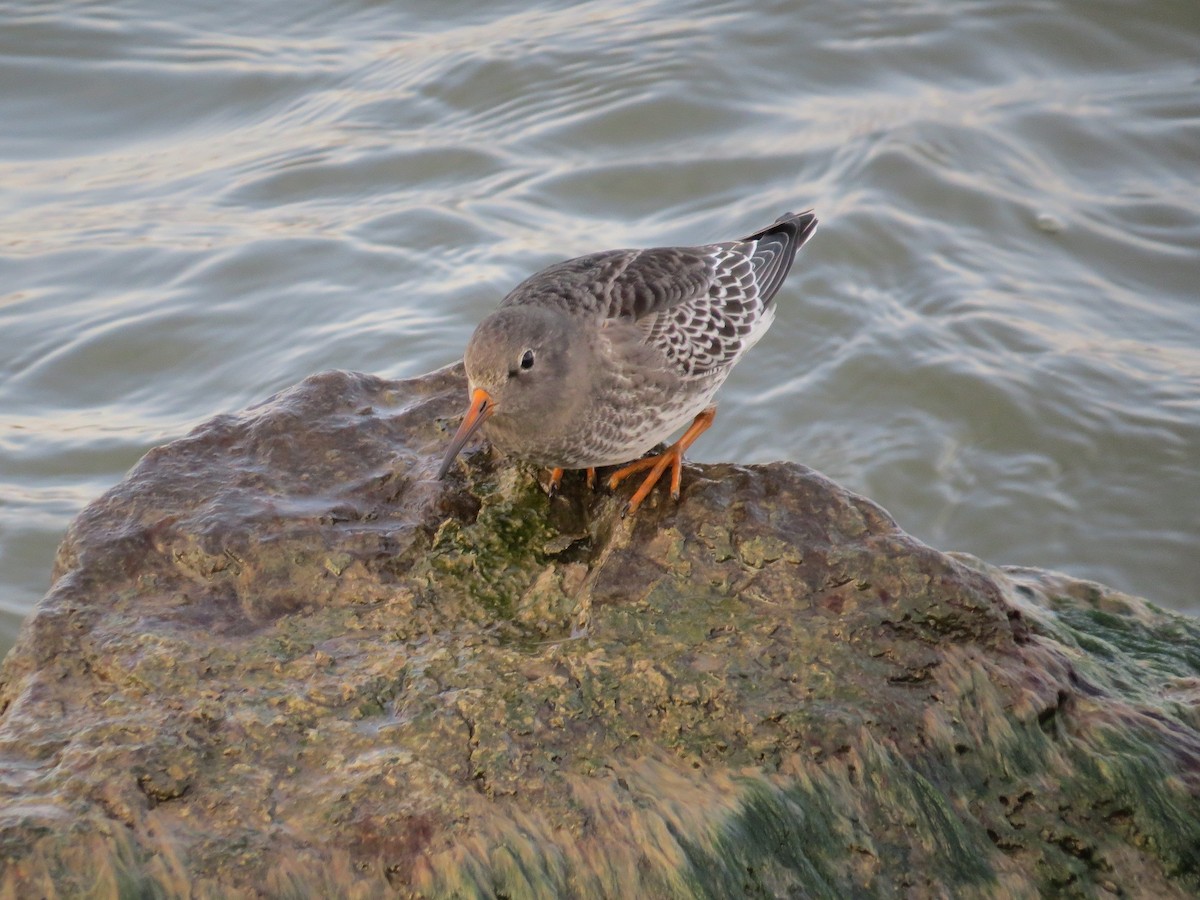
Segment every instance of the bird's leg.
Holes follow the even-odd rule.
[[[628,476],[647,469],[652,469],[628,503],[626,514],[635,512],[650,492],[669,465],[672,469],[671,482],[671,494],[673,499],[678,499],[680,492],[683,454],[699,435],[710,427],[715,417],[716,406],[701,411],[681,437],[662,454],[638,460],[621,468],[609,478],[609,487],[614,488]]]
[[[559,489],[565,470],[561,467],[556,467],[551,470],[550,478],[547,487],[547,493],[549,497],[554,497]],[[586,469],[586,482],[589,489],[594,488],[596,475],[596,471],[594,467],[590,467]]]

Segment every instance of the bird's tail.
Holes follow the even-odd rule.
[[[818,221],[813,212],[809,210],[798,214],[787,213],[780,217],[770,226],[742,239],[744,243],[756,243],[755,248],[750,254],[755,271],[760,297],[764,303],[769,303],[788,275],[796,253],[815,231]]]

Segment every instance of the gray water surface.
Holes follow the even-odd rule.
[[[905,529],[938,548],[970,551],[993,562],[1056,568],[1196,612],[1200,555],[1200,5],[1188,2],[724,3],[639,2],[446,4],[290,1],[238,5],[159,0],[153,3],[0,3],[0,653],[46,587],[55,548],[71,518],[153,447],[328,367],[412,377],[458,358],[474,324],[522,277],[555,260],[603,248],[725,240],[764,225],[786,210],[815,207],[823,223],[781,294],[777,323],[723,389],[717,422],[691,452],[697,461],[802,461],[884,505]]]

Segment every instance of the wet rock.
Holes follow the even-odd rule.
[[[627,491],[592,493],[574,476],[549,500],[532,473],[477,449],[441,484],[431,478],[466,395],[459,367],[405,383],[327,372],[237,416],[220,417],[153,453],[76,520],[60,550],[53,583],[0,673],[0,895],[333,896],[760,896],[1128,894],[1179,897],[1200,891],[1200,626],[1131,597],[1041,571],[1007,570],[932,550],[900,531],[882,509],[800,466],[688,466],[679,505],[659,496],[628,520],[619,516]]]

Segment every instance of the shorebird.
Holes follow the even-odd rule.
[[[590,485],[596,468],[625,464],[608,478],[611,489],[634,473],[650,470],[628,503],[626,514],[636,511],[669,466],[672,498],[679,498],[683,453],[715,419],[714,396],[736,363],[763,335],[775,317],[774,297],[787,276],[796,253],[817,227],[812,211],[781,216],[775,223],[742,239],[694,247],[613,250],[590,254],[551,266],[520,283],[476,329],[464,354],[470,394],[469,407],[440,467],[437,478],[443,478],[464,446],[480,430],[506,455],[551,469],[551,493],[567,469],[587,469]],[[686,425],[684,433],[661,454],[641,458]]]

